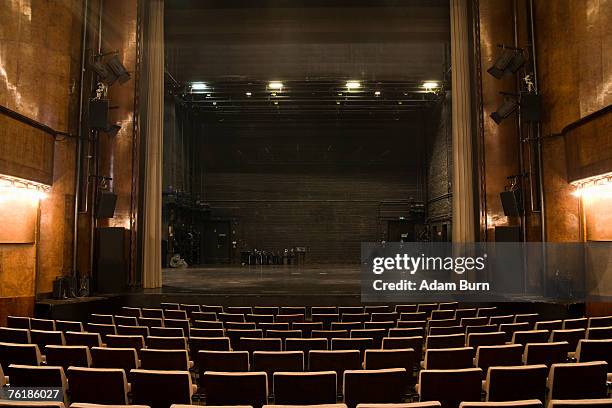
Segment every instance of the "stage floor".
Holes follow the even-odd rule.
[[[316,265],[294,266],[250,266],[214,265],[202,267],[193,267],[181,269],[163,269],[163,286],[161,294],[180,293],[223,294],[276,295],[356,295],[360,294],[360,265],[355,265]]]

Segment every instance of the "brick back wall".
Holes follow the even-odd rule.
[[[210,203],[213,212],[235,220],[234,229],[239,250],[255,248],[275,251],[296,246],[308,247],[308,263],[342,263],[359,262],[360,242],[385,239],[386,222],[380,219],[381,202],[423,200],[422,177],[423,140],[421,125],[417,122],[409,125],[366,128],[312,126],[289,128],[277,127],[240,129],[226,128],[204,129],[206,165],[204,187],[206,201]]]

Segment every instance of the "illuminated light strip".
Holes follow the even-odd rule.
[[[612,196],[612,172],[583,179],[569,183],[577,189],[572,194],[578,197],[582,197],[598,195]]]
[[[32,181],[16,177],[0,174],[0,200],[2,197],[7,198],[13,196],[19,196],[38,200],[46,198],[48,193],[50,192],[51,186],[45,184]]]

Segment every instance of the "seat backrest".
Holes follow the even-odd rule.
[[[419,327],[413,327],[395,328],[389,329],[388,336],[391,337],[405,337],[424,336],[425,332],[424,325]]]
[[[45,347],[46,364],[53,366],[61,366],[66,370],[69,366],[82,367],[90,367],[92,361],[89,347],[85,346],[71,346],[49,345]]]
[[[199,351],[197,354],[196,360],[201,379],[205,371],[245,372],[250,370],[249,361],[249,354],[245,351]]]
[[[546,331],[558,330],[563,329],[563,321],[561,320],[551,320],[547,321],[536,321],[534,329],[537,330],[548,330]]]
[[[362,322],[331,322],[330,329],[333,330],[346,330],[350,332],[350,331],[364,328],[364,323]]]
[[[55,325],[55,321],[53,320],[47,319],[43,319],[31,318],[30,321],[30,328],[34,330],[41,330],[54,331],[56,330]]]
[[[40,350],[43,350],[45,345],[65,345],[66,343],[63,332],[59,331],[32,330],[31,330],[30,333],[31,342],[38,345]]]
[[[324,338],[288,338],[286,341],[286,351],[302,351],[306,354],[311,350],[328,350],[328,340]]]
[[[225,337],[225,332],[222,328],[214,329],[192,328],[190,330],[190,337]]]
[[[492,324],[486,324],[488,325],[476,326],[466,326],[465,328],[465,332],[468,336],[473,333],[488,333],[500,331],[498,329],[498,325]]]
[[[517,331],[525,331],[530,330],[530,324],[527,322],[522,322],[520,323],[503,323],[499,324],[499,331],[502,331],[506,333],[506,341],[508,342],[512,341],[513,333]]]
[[[153,349],[142,349],[140,354],[141,360],[141,368],[149,370],[177,370],[182,371],[189,370],[190,366],[187,350],[183,349],[179,350]]]
[[[122,308],[121,306],[121,315],[124,316],[128,316],[137,317],[135,318],[141,317],[141,310],[140,308],[130,307],[123,306]]]
[[[145,340],[147,348],[158,349],[173,350],[182,349],[187,350],[187,339],[184,337],[168,337],[150,336]]]
[[[300,314],[305,316],[306,314],[306,307],[302,306],[281,306],[279,311],[279,315],[298,315]]]
[[[370,315],[366,313],[343,313],[345,314],[341,314],[341,321],[344,322],[356,322],[363,323],[370,320]]]
[[[160,304],[161,309],[165,311],[179,310],[180,308],[180,304],[177,303],[163,302]]]
[[[544,364],[549,366],[555,363],[564,363],[567,359],[567,354],[569,351],[569,343],[565,342],[537,343],[530,343],[525,346],[523,361],[527,364],[531,365],[536,364]]]
[[[382,348],[382,339],[387,336],[388,331],[385,329],[358,329],[356,330],[352,330],[350,334],[351,338],[369,338],[373,339],[373,347],[378,348]]]
[[[506,334],[503,332],[493,332],[489,333],[472,333],[467,336],[467,346],[472,347],[476,350],[479,346],[504,345],[505,343],[505,338]]]
[[[7,327],[12,328],[30,329],[31,328],[30,323],[31,318],[23,316],[7,316]]]
[[[587,329],[586,338],[589,339],[612,339],[612,326],[607,326],[609,327],[592,327]]]
[[[319,371],[315,372],[277,372],[273,373],[274,397],[275,404],[301,405],[332,404],[336,402],[337,388],[337,374],[333,371]]]
[[[113,315],[103,314],[90,314],[88,321],[90,323],[100,324],[113,325],[115,324]]]
[[[480,401],[482,371],[477,368],[469,368],[471,369],[447,370],[421,370],[419,374],[419,395],[421,401],[440,401],[442,408],[454,408],[458,407],[460,402],[465,401]]]
[[[542,343],[547,341],[551,333],[547,330],[528,330],[526,331],[516,331],[513,333],[512,342],[514,344],[520,344],[525,345],[529,343]]]
[[[429,336],[427,336],[425,348],[427,349],[448,348],[457,348],[465,346],[465,334],[458,334],[454,335]]]
[[[477,313],[477,317],[489,317],[493,316],[498,312],[497,307],[479,307]]]
[[[409,337],[391,337],[383,338],[382,349],[404,349],[409,348],[414,349],[418,356],[421,354],[423,347],[423,337],[419,336],[413,336]]]
[[[460,369],[473,367],[473,363],[474,349],[471,347],[461,347],[459,348],[452,348],[430,349],[426,349],[423,365],[425,369]]]
[[[467,318],[461,318],[460,320],[460,324],[465,327],[470,326],[481,326],[489,324],[490,317],[469,317]]]
[[[275,306],[253,306],[252,311],[253,309],[253,314],[266,315],[273,315],[275,316],[279,314],[279,307]]]
[[[305,315],[303,314],[280,314],[275,316],[275,322],[280,323],[292,323],[305,322]]]
[[[330,330],[331,326],[331,323],[340,321],[340,315],[338,314],[312,314],[311,319],[312,317],[312,322],[319,322],[323,324],[323,329],[326,330]]]
[[[202,312],[218,313],[222,313],[223,311],[223,306],[219,305],[200,305],[200,308]]]
[[[112,348],[131,348],[136,349],[138,353],[145,346],[145,341],[143,336],[139,335],[110,335],[106,337],[106,343],[107,347]]]
[[[362,359],[358,350],[325,351],[321,350],[314,350],[309,352],[309,371],[332,371],[336,372],[338,378],[343,378],[342,376],[345,370],[357,370],[361,368]],[[342,387],[342,381],[338,381],[338,387]]]
[[[128,373],[131,369],[139,368],[137,350],[133,348],[117,348],[93,347],[91,348],[92,366],[98,368],[119,368],[123,369]]]
[[[291,329],[297,330],[301,330],[303,338],[307,338],[312,337],[312,332],[315,330],[323,330],[323,322],[295,322],[291,324]]]
[[[115,323],[118,327],[119,325],[126,326],[138,326],[138,320],[136,317],[132,316],[127,316],[116,315],[114,318]]]
[[[405,368],[408,377],[407,381],[408,385],[414,385],[414,378],[412,374],[413,369],[416,367],[420,358],[420,352],[418,356],[414,349],[407,349],[375,350],[366,350],[364,362],[364,369],[371,370],[393,368]]]
[[[428,328],[441,327],[446,327],[455,326],[459,325],[459,321],[455,318],[451,318],[449,319],[430,320],[428,323]]]
[[[572,329],[570,330],[553,330],[550,335],[550,342],[560,342],[564,341],[568,342],[569,352],[574,352],[578,345],[579,340],[586,338],[586,329]]]
[[[264,334],[264,336],[269,337],[267,336],[266,335],[267,331],[272,330],[281,330],[283,331],[290,330],[290,324],[287,322],[283,322],[269,323],[265,322],[263,323],[258,323],[256,327],[257,328],[263,330]]]
[[[567,319],[563,320],[562,330],[563,329],[571,329],[582,328],[586,329],[588,326],[588,318],[578,318],[574,319]]]
[[[257,329],[256,323],[254,322],[224,322],[223,325],[224,329],[229,330],[253,330]]]
[[[226,331],[226,335],[230,340],[231,345],[233,349],[239,349],[240,345],[240,338],[263,338],[263,331],[259,329],[241,330],[230,329]]]
[[[15,343],[28,344],[31,342],[30,331],[29,329],[13,328],[4,327],[0,327],[0,342],[11,343]]]
[[[150,327],[149,330],[149,335],[156,337],[186,337],[186,335],[183,328],[171,327]]]
[[[226,323],[227,322],[245,322],[245,315],[243,314],[229,313],[218,313],[217,315],[217,319],[222,322]]]
[[[466,332],[466,328],[459,325],[454,326],[438,327],[429,327],[429,335],[445,335],[458,334],[462,334]],[[487,327],[485,326],[469,326],[472,327]],[[395,329],[398,330],[411,330],[409,329]]]
[[[312,306],[311,309],[311,315],[324,314],[338,314],[338,308],[334,306]]]
[[[194,328],[203,329],[219,329],[223,330],[224,326],[223,327],[223,322],[217,321],[198,320],[194,320],[192,326],[192,331]]]
[[[546,379],[548,372],[548,368],[542,364],[537,365],[502,366],[497,366],[489,367],[487,374],[485,385],[485,390],[487,394],[487,401],[509,401],[514,400],[537,399],[544,401],[546,390]]]
[[[117,334],[120,335],[136,335],[141,336],[144,338],[148,337],[149,333],[149,327],[145,326],[128,326],[118,325],[117,328]]]
[[[612,316],[603,316],[601,317],[590,317],[588,320],[588,327],[607,327],[612,326]]]
[[[143,317],[142,317],[138,319],[139,325],[149,327],[163,327],[163,319],[160,317],[144,317],[144,314]]]
[[[193,356],[202,350],[211,351],[227,351],[231,350],[229,338],[225,337],[191,337],[189,341],[191,352]]]
[[[331,345],[331,339],[336,338],[348,338],[350,334],[349,335],[349,331],[345,330],[313,330],[311,334],[312,338],[324,338],[328,340]]]
[[[148,318],[163,319],[163,309],[159,308],[142,308],[141,310],[141,314],[143,318]]]
[[[67,374],[71,392],[71,401],[81,403],[124,405],[128,403],[127,396],[127,392],[128,386],[125,372],[121,369],[104,369],[73,367],[69,367]]]
[[[481,346],[476,350],[475,366],[482,369],[485,374],[490,366],[516,366],[522,364],[522,358],[524,347],[519,344],[514,344],[510,345]]]
[[[456,309],[455,316],[455,317],[459,322],[461,318],[466,318],[477,317],[478,312],[477,309],[473,308],[463,308],[459,309]]]
[[[431,319],[434,320],[438,320],[455,319],[455,310],[433,310],[431,313]]]
[[[245,315],[245,322],[262,323],[273,323],[275,320],[275,316],[272,314],[249,314]]]
[[[302,332],[299,330],[268,330],[265,334],[266,339],[267,338],[279,338],[284,342],[288,338],[302,338]]]
[[[365,309],[361,306],[339,306],[338,308],[338,312],[341,317],[345,314],[363,314],[364,310]]]
[[[390,306],[388,305],[368,305],[364,307],[364,312],[369,314],[371,315],[375,313],[386,313],[390,312]]]
[[[549,399],[579,399],[602,398],[607,397],[607,382],[608,364],[604,361],[591,361],[593,362],[552,364],[548,378]]]
[[[581,339],[576,351],[576,357],[578,362],[605,361],[610,365],[612,362],[612,339],[591,340]]]
[[[438,309],[438,304],[436,303],[420,303],[422,304],[418,304],[417,309],[418,312],[423,312],[430,316],[431,312],[434,310]]]
[[[375,312],[371,314],[371,318],[370,321],[373,322],[387,322],[391,321],[394,322],[398,320],[399,318],[399,314],[395,312]]]
[[[489,320],[489,324],[491,325],[495,325],[499,326],[501,324],[510,324],[514,323],[514,320],[515,316],[513,315],[501,315],[499,316],[491,316]]]
[[[515,323],[524,323],[524,322],[528,323],[530,329],[533,329],[535,325],[539,318],[539,314],[537,313],[528,313],[526,314],[516,314],[515,317]]]
[[[224,308],[224,311],[229,314],[240,314],[244,315],[253,313],[253,311],[252,307],[248,306],[228,306]]]
[[[102,343],[101,335],[97,333],[75,332],[66,332],[65,335],[66,345],[79,345],[91,347],[101,347]]]
[[[0,343],[0,365],[7,368],[10,364],[33,365],[40,365],[42,361],[42,357],[39,348],[36,344]]]
[[[87,331],[93,333],[99,333],[104,339],[104,336],[109,335],[117,334],[116,330],[116,326],[112,324],[103,324],[91,323],[87,323],[86,328]]]
[[[81,322],[76,321],[72,321],[56,320],[55,322],[56,328],[56,330],[64,332],[70,331],[75,332],[81,332],[84,330],[83,325]]]
[[[187,317],[187,312],[184,310],[164,310],[164,318],[167,319],[187,320],[188,316]]]
[[[396,322],[394,321],[371,321],[369,322],[365,322],[364,324],[364,328],[367,329],[384,329],[388,331],[390,329],[396,327]]]
[[[200,320],[203,321],[217,321],[217,318],[216,313],[210,312],[192,312],[191,315],[191,320],[194,321]]]
[[[331,343],[331,350],[359,350],[362,360],[366,349],[374,348],[374,340],[371,338],[332,338]]]
[[[41,366],[19,365],[12,364],[8,367],[7,372],[10,379],[10,387],[54,387],[61,388],[63,392],[63,399],[66,403],[66,392],[68,387],[64,370],[62,366]]]
[[[164,327],[175,328],[182,328],[183,330],[184,336],[189,336],[189,332],[190,326],[189,320],[185,319],[164,319]]]
[[[392,369],[368,370],[348,370],[344,372],[343,382],[344,384],[344,402],[350,408],[356,407],[358,403],[397,403],[402,402],[406,392],[408,377],[405,368],[390,368]]]
[[[265,372],[248,372],[236,373],[207,371],[203,377],[202,382],[207,399],[207,405],[250,405],[254,408],[259,408],[266,404],[268,395],[267,382],[267,376]]]
[[[414,304],[405,304],[401,305],[401,304],[395,306],[395,312],[399,314],[404,313],[410,313],[417,312],[418,305]]]
[[[254,371],[263,371],[267,373],[268,383],[268,389],[272,392],[273,373],[278,372],[300,372],[304,371],[304,356],[302,351],[281,351],[279,352],[255,351],[252,358]]]
[[[132,403],[143,405],[153,408],[167,408],[173,404],[191,404],[193,392],[190,371],[179,371],[147,370],[135,369],[130,372]]]

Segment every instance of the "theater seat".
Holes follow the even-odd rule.
[[[549,399],[554,399],[603,398],[607,397],[607,374],[608,366],[606,362],[602,361],[593,361],[595,362],[552,364],[548,378]]]
[[[141,369],[135,369],[130,372],[131,382],[131,395],[133,404],[146,405],[152,408],[167,408],[173,404],[192,404],[191,399],[196,390],[196,386],[192,384],[190,372],[188,371],[143,370]]]
[[[419,382],[417,388],[418,393],[421,401],[440,401],[442,408],[457,408],[461,402],[468,401],[481,401],[481,385],[482,371],[476,367],[471,369],[449,370],[421,370],[419,374]]]
[[[0,327],[0,342],[11,343],[29,344],[31,342],[30,331],[29,329],[12,328],[4,327]]]
[[[428,401],[426,402],[399,403],[390,403],[374,404],[366,403],[358,404],[356,408],[437,408],[442,407],[440,403],[436,401]]]
[[[275,372],[273,375],[273,380],[275,396],[274,399],[276,404],[299,405],[326,404],[332,404],[336,402],[337,388],[337,374],[333,371],[320,371],[316,372]]]
[[[362,368],[362,359],[358,350],[326,351],[312,350],[309,354],[309,371],[335,371],[338,379],[342,379],[344,371],[349,370],[357,370]],[[342,385],[342,381],[338,380],[338,388],[341,389]]]
[[[126,373],[135,368],[139,368],[139,362],[137,352],[137,350],[133,348],[105,348],[91,347],[92,366],[98,368],[117,368],[124,369]]]
[[[10,387],[56,387],[62,389],[64,402],[67,401],[66,393],[68,388],[68,384],[66,378],[64,370],[61,366],[40,366],[18,365],[10,365],[7,371],[10,381]]]
[[[355,407],[360,403],[393,403],[402,402],[406,391],[406,387],[408,383],[408,379],[405,368],[388,368],[379,370],[348,370],[344,372],[344,403],[350,408]]]
[[[267,377],[265,372],[245,372],[237,373],[208,371],[204,375],[202,382],[207,400],[207,405],[251,405],[255,408],[259,408],[266,404],[268,396]]]
[[[273,373],[278,372],[297,372],[304,371],[304,359],[303,352],[299,351],[275,351],[271,352],[265,351],[254,351],[252,357],[253,365],[252,369],[255,371],[263,371],[267,373],[268,381],[268,388],[270,393],[273,394]]]
[[[65,335],[66,345],[76,345],[91,347],[101,347],[103,343],[102,342],[101,335],[98,333],[74,332],[66,332]]]
[[[187,371],[193,367],[193,362],[189,360],[189,358],[187,350],[180,350],[142,349],[140,354],[141,360],[141,368],[149,370],[170,370]]]
[[[459,348],[453,348],[431,349],[426,350],[424,359],[422,365],[423,369],[454,369],[473,368],[473,361],[474,349],[471,347],[461,347]]]
[[[125,372],[121,369],[106,369],[70,367],[67,374],[70,387],[71,397],[71,402],[77,402],[101,404],[116,404],[123,405],[128,404],[127,391],[128,393],[128,385]]]
[[[40,365],[42,362],[42,358],[38,345],[32,344],[1,343],[0,343],[0,365],[7,367],[11,364],[36,365]]]
[[[90,349],[86,346],[66,346],[50,345],[45,347],[46,364],[54,366],[62,366],[66,371],[69,366],[82,367],[91,367],[91,361]]]
[[[537,399],[544,401],[546,393],[546,378],[548,374],[548,369],[546,365],[542,364],[538,365],[491,367],[488,370],[486,380],[483,386],[486,396],[486,401],[507,401],[518,400]]]

